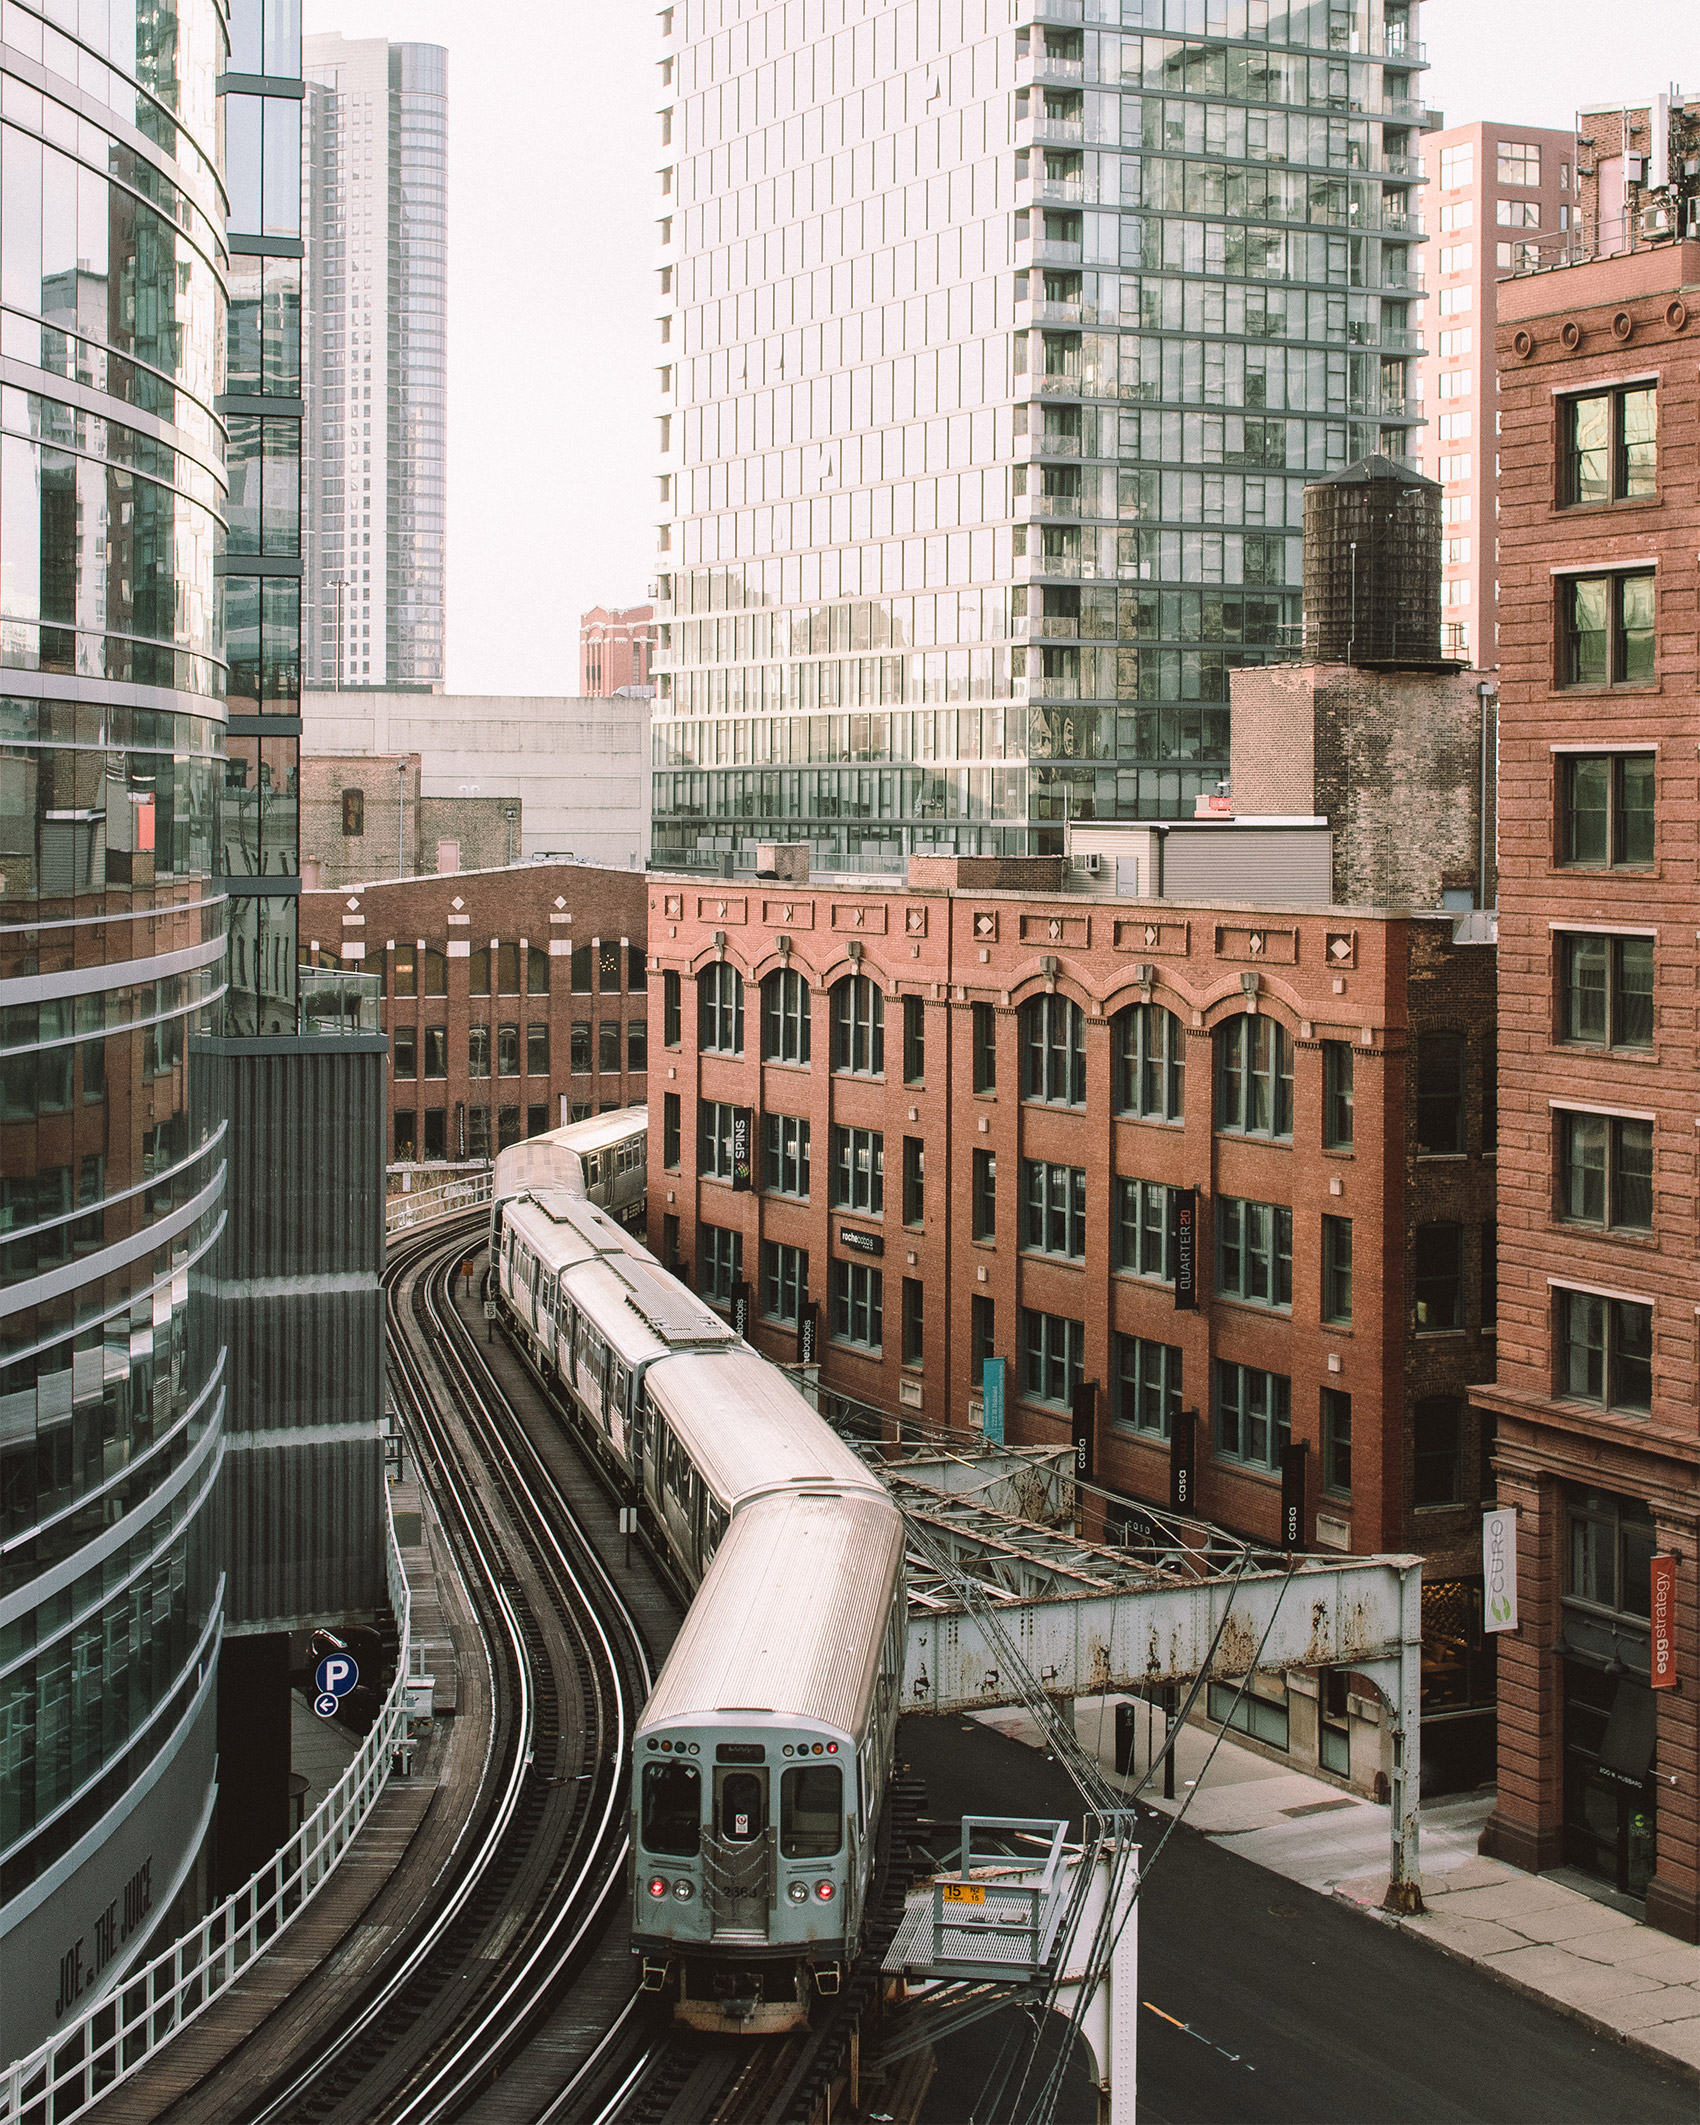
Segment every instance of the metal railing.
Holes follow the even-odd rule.
[[[6,2068],[0,2079],[0,2125],[69,2125],[140,2067],[235,1984],[251,1963],[282,1936],[327,1881],[368,1817],[389,1778],[393,1756],[407,1734],[410,1657],[410,1595],[397,1541],[386,1486],[387,1578],[398,1638],[395,1676],[378,1717],[342,1778],[315,1811],[265,1865],[196,1927],[115,1987],[37,2050]]]
[[[432,1186],[390,1196],[386,1202],[386,1234],[391,1237],[432,1219],[462,1212],[490,1203],[493,1193],[493,1167],[477,1173],[458,1175]]]
[[[963,1816],[958,1877],[936,1878],[933,1887],[933,1969],[945,1972],[958,1965],[969,1971],[995,1971],[1032,1977],[1047,1965],[1072,1879],[1063,1859],[1068,1823],[1058,1819]],[[976,1867],[972,1836],[977,1829],[1006,1841],[1026,1841],[1039,1848],[1030,1856],[983,1853]]]

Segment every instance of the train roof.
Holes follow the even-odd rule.
[[[549,1139],[540,1138],[533,1141],[552,1140],[578,1152],[595,1152],[647,1131],[647,1107],[641,1105],[609,1112],[568,1124],[549,1134]]]
[[[605,1258],[565,1269],[561,1283],[576,1306],[586,1313],[618,1355],[634,1366],[665,1355],[671,1350],[736,1343],[735,1332],[706,1304],[651,1260],[632,1255],[620,1260]]]
[[[647,1131],[647,1107],[637,1106],[570,1123],[507,1147],[497,1154],[494,1171],[494,1196],[503,1201],[530,1190],[566,1186],[583,1193],[582,1154],[596,1152]]]
[[[646,1375],[646,1389],[653,1406],[666,1417],[681,1445],[717,1497],[727,1505],[759,1491],[813,1482],[885,1494],[877,1476],[836,1436],[780,1370],[753,1351],[741,1348],[720,1354],[694,1352],[669,1359]]]
[[[905,1534],[901,1515],[886,1496],[801,1491],[755,1499],[733,1516],[640,1717],[641,1730],[704,1714],[756,1712],[814,1720],[858,1737],[866,1726],[887,1621],[902,1563]]]
[[[527,1240],[547,1271],[559,1271],[575,1264],[614,1254],[648,1264],[654,1262],[647,1250],[608,1213],[582,1196],[560,1189],[538,1188],[523,1194],[510,1203],[505,1214],[511,1229]]]

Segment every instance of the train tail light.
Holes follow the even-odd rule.
[[[824,1902],[830,1902],[836,1894],[835,1883],[829,1879],[818,1881],[815,1887],[815,1893],[818,1899]]]
[[[652,1898],[659,1899],[665,1896],[668,1892],[669,1884],[664,1878],[658,1876],[650,1878],[647,1884],[648,1892]]]

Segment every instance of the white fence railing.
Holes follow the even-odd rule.
[[[389,1595],[399,1634],[395,1679],[376,1721],[341,1780],[270,1861],[193,1930],[129,1976],[41,2047],[0,2074],[0,2125],[69,2125],[137,2069],[235,1983],[247,1966],[285,1932],[328,1879],[363,1824],[390,1776],[393,1755],[407,1733],[410,1656],[410,1598],[385,1487]]]
[[[386,1232],[390,1237],[433,1219],[471,1209],[490,1202],[493,1190],[493,1170],[464,1176],[430,1187],[390,1196],[386,1203]]]

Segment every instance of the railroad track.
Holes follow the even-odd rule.
[[[452,1305],[448,1284],[477,1222],[447,1221],[393,1249],[385,1274],[392,1382],[419,1468],[458,1556],[495,1680],[495,1721],[477,1802],[414,1927],[348,2007],[335,2042],[243,2103],[243,2125],[315,2125],[321,2120],[408,2125],[455,2116],[492,2083],[563,1991],[625,1893],[631,1731],[654,1676],[641,1630],[618,1585],[580,1529],[568,1499]]]

